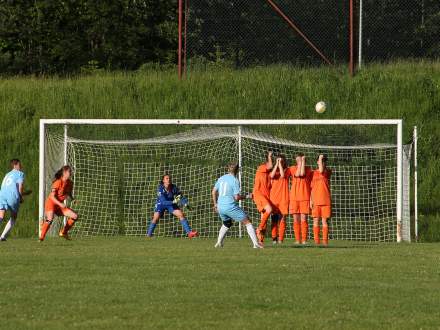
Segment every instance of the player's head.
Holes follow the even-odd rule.
[[[323,166],[326,167],[328,159],[327,155],[323,154],[320,154],[317,159],[317,164],[319,165],[322,160],[322,162]]]
[[[281,162],[281,166],[284,168],[288,167],[287,166],[287,160],[285,155],[284,154],[280,154],[279,153],[278,158],[280,158]]]
[[[19,159],[12,159],[11,161],[10,159],[10,164],[11,168],[17,170],[21,170],[21,163]]]
[[[69,179],[72,173],[72,170],[70,166],[68,165],[66,165],[62,167],[56,172],[54,177],[56,181],[57,180],[60,179],[67,180]]]
[[[239,168],[239,167],[238,163],[234,162],[230,162],[227,166],[228,172],[229,173],[235,176],[237,175]]]
[[[300,152],[298,152],[295,157],[295,158],[297,165],[301,162],[302,157],[304,157],[304,153]]]
[[[171,183],[172,185],[172,182],[171,175],[167,174],[164,174],[162,178],[162,179],[161,183],[166,187],[168,187]]]

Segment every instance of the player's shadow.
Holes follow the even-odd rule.
[[[331,244],[327,246],[310,244],[304,245],[283,245],[271,246],[272,248],[277,249],[361,249],[374,248],[380,245],[376,243],[369,243],[367,244],[357,244],[349,245],[351,244],[343,245],[331,245]]]

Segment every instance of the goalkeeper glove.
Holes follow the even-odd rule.
[[[175,204],[179,205],[182,197],[181,195],[177,195],[174,197],[173,204]]]

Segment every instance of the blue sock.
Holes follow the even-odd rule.
[[[148,236],[152,236],[154,232],[156,225],[156,223],[151,222],[148,228],[147,235]]]
[[[184,229],[187,235],[188,234],[191,232],[191,228],[186,218],[185,218],[180,221],[182,226]]]

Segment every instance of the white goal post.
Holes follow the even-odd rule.
[[[56,164],[68,164],[73,165],[75,175],[76,164],[69,164],[78,160],[78,145],[88,148],[95,145],[102,145],[113,146],[111,152],[120,154],[122,149],[115,150],[116,146],[124,145],[126,156],[137,157],[136,161],[141,165],[141,153],[147,155],[145,149],[135,155],[127,145],[148,145],[157,144],[170,145],[176,141],[176,136],[164,137],[154,137],[122,140],[104,139],[82,139],[77,136],[71,137],[69,133],[71,128],[83,125],[97,127],[108,126],[113,128],[134,126],[139,127],[165,127],[169,126],[179,127],[184,126],[225,128],[224,133],[217,130],[216,134],[225,134],[217,138],[234,138],[237,142],[237,153],[236,157],[240,165],[243,166],[242,141],[245,138],[261,143],[257,146],[280,145],[281,149],[291,151],[310,146],[316,150],[343,150],[345,156],[350,154],[352,150],[378,150],[382,148],[391,155],[386,158],[395,160],[395,178],[392,180],[394,187],[388,187],[389,192],[383,192],[389,199],[391,195],[396,209],[392,211],[395,223],[394,240],[410,241],[410,224],[402,222],[406,213],[409,218],[409,205],[404,205],[404,193],[409,192],[409,173],[403,172],[410,169],[404,168],[403,124],[401,119],[323,120],[240,120],[160,119],[40,119],[39,152],[39,218],[41,223],[44,217],[44,203],[48,193],[48,185],[50,181],[48,170],[54,158],[57,158]],[[343,145],[325,145],[309,144],[306,140],[299,143],[286,139],[248,131],[241,128],[266,127],[278,127],[287,130],[294,127],[306,127],[319,127],[333,126],[356,127],[363,126],[390,127],[395,130],[394,140],[392,144],[362,145],[351,146]],[[50,150],[48,129],[55,126],[62,127],[61,133],[55,143],[61,142],[62,148]],[[191,131],[187,131],[184,139],[185,143],[204,140],[201,134],[206,134],[206,139],[213,139],[213,135],[209,132],[197,131],[191,137]],[[366,169],[364,165],[362,169],[371,180],[376,180],[374,176],[385,174]],[[251,180],[251,174],[244,175],[240,170],[240,181]],[[95,149],[90,152],[91,157],[95,157],[102,151]],[[389,235],[384,238],[378,234],[379,240],[391,240]],[[140,167],[131,170],[141,172],[148,170]],[[337,184],[341,185],[341,191],[344,190],[341,176]],[[404,173],[408,182],[405,183],[408,187],[404,188]],[[256,223],[259,219],[254,217],[252,222]],[[353,238],[362,240],[361,235]],[[145,213],[145,220],[151,215]],[[353,168],[353,173],[361,167]],[[238,237],[242,235],[240,227]],[[246,181],[246,188],[251,188]],[[211,196],[205,196],[209,200]],[[73,153],[68,157],[69,152]]]

